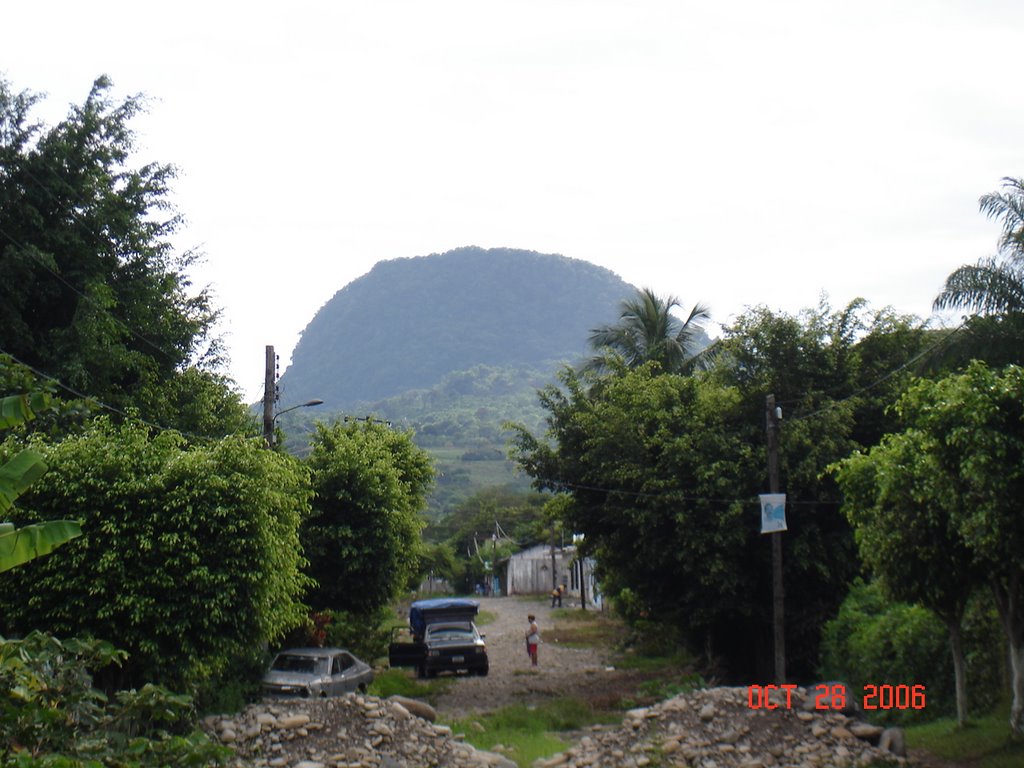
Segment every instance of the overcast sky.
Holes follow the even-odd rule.
[[[587,260],[609,268],[635,285],[710,305],[715,320],[727,323],[746,307],[760,304],[794,313],[828,295],[835,307],[858,297],[924,318],[949,271],[993,252],[999,226],[979,214],[976,200],[1007,176],[1024,176],[1024,100],[1019,96],[1024,3],[1014,0],[934,0],[790,1],[593,0],[292,2],[84,2],[63,0],[5,7],[0,72],[14,87],[48,94],[36,116],[51,124],[84,99],[97,75],[110,75],[118,97],[141,91],[151,97],[149,113],[137,119],[138,162],[161,161],[180,167],[174,200],[188,221],[178,243],[207,254],[193,280],[213,289],[232,359],[231,372],[250,401],[262,393],[264,345],[275,344],[284,368],[302,329],[335,292],[382,260],[440,252],[467,245],[522,248]]]

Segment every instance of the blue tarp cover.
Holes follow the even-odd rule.
[[[479,601],[466,598],[438,598],[413,602],[410,608],[409,617],[410,627],[415,635],[422,636],[425,632],[427,619],[463,619],[470,620],[477,614],[479,607]]]

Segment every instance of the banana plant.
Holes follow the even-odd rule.
[[[69,520],[47,521],[18,528],[8,522],[0,522],[0,573],[49,553],[54,549],[81,534],[80,523]],[[46,472],[47,468],[42,456],[36,451],[26,448],[0,467],[0,516],[12,508],[15,500]],[[43,392],[30,395],[17,395],[0,398],[0,429],[10,428],[31,420],[37,411],[48,406],[50,397]]]

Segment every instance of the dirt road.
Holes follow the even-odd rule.
[[[459,676],[448,692],[437,701],[437,709],[447,716],[460,717],[473,712],[493,710],[514,703],[532,703],[545,699],[568,696],[589,700],[602,705],[614,704],[615,697],[638,681],[639,675],[614,669],[610,664],[613,648],[569,648],[557,642],[549,599],[509,597],[507,598],[480,598],[480,609],[496,616],[496,620],[479,628],[486,636],[490,668],[488,678]],[[538,654],[539,666],[532,668],[524,645],[529,613],[536,615],[542,639]],[[563,607],[579,609],[567,600]]]

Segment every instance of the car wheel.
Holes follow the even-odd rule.
[[[417,672],[419,678],[427,678],[427,673],[425,665],[419,665]]]
[[[358,686],[358,690],[359,692],[364,694],[367,692],[368,688],[366,683],[360,683]]]
[[[488,676],[489,668],[487,667],[482,667],[477,670],[477,674],[482,677],[484,677]]]

